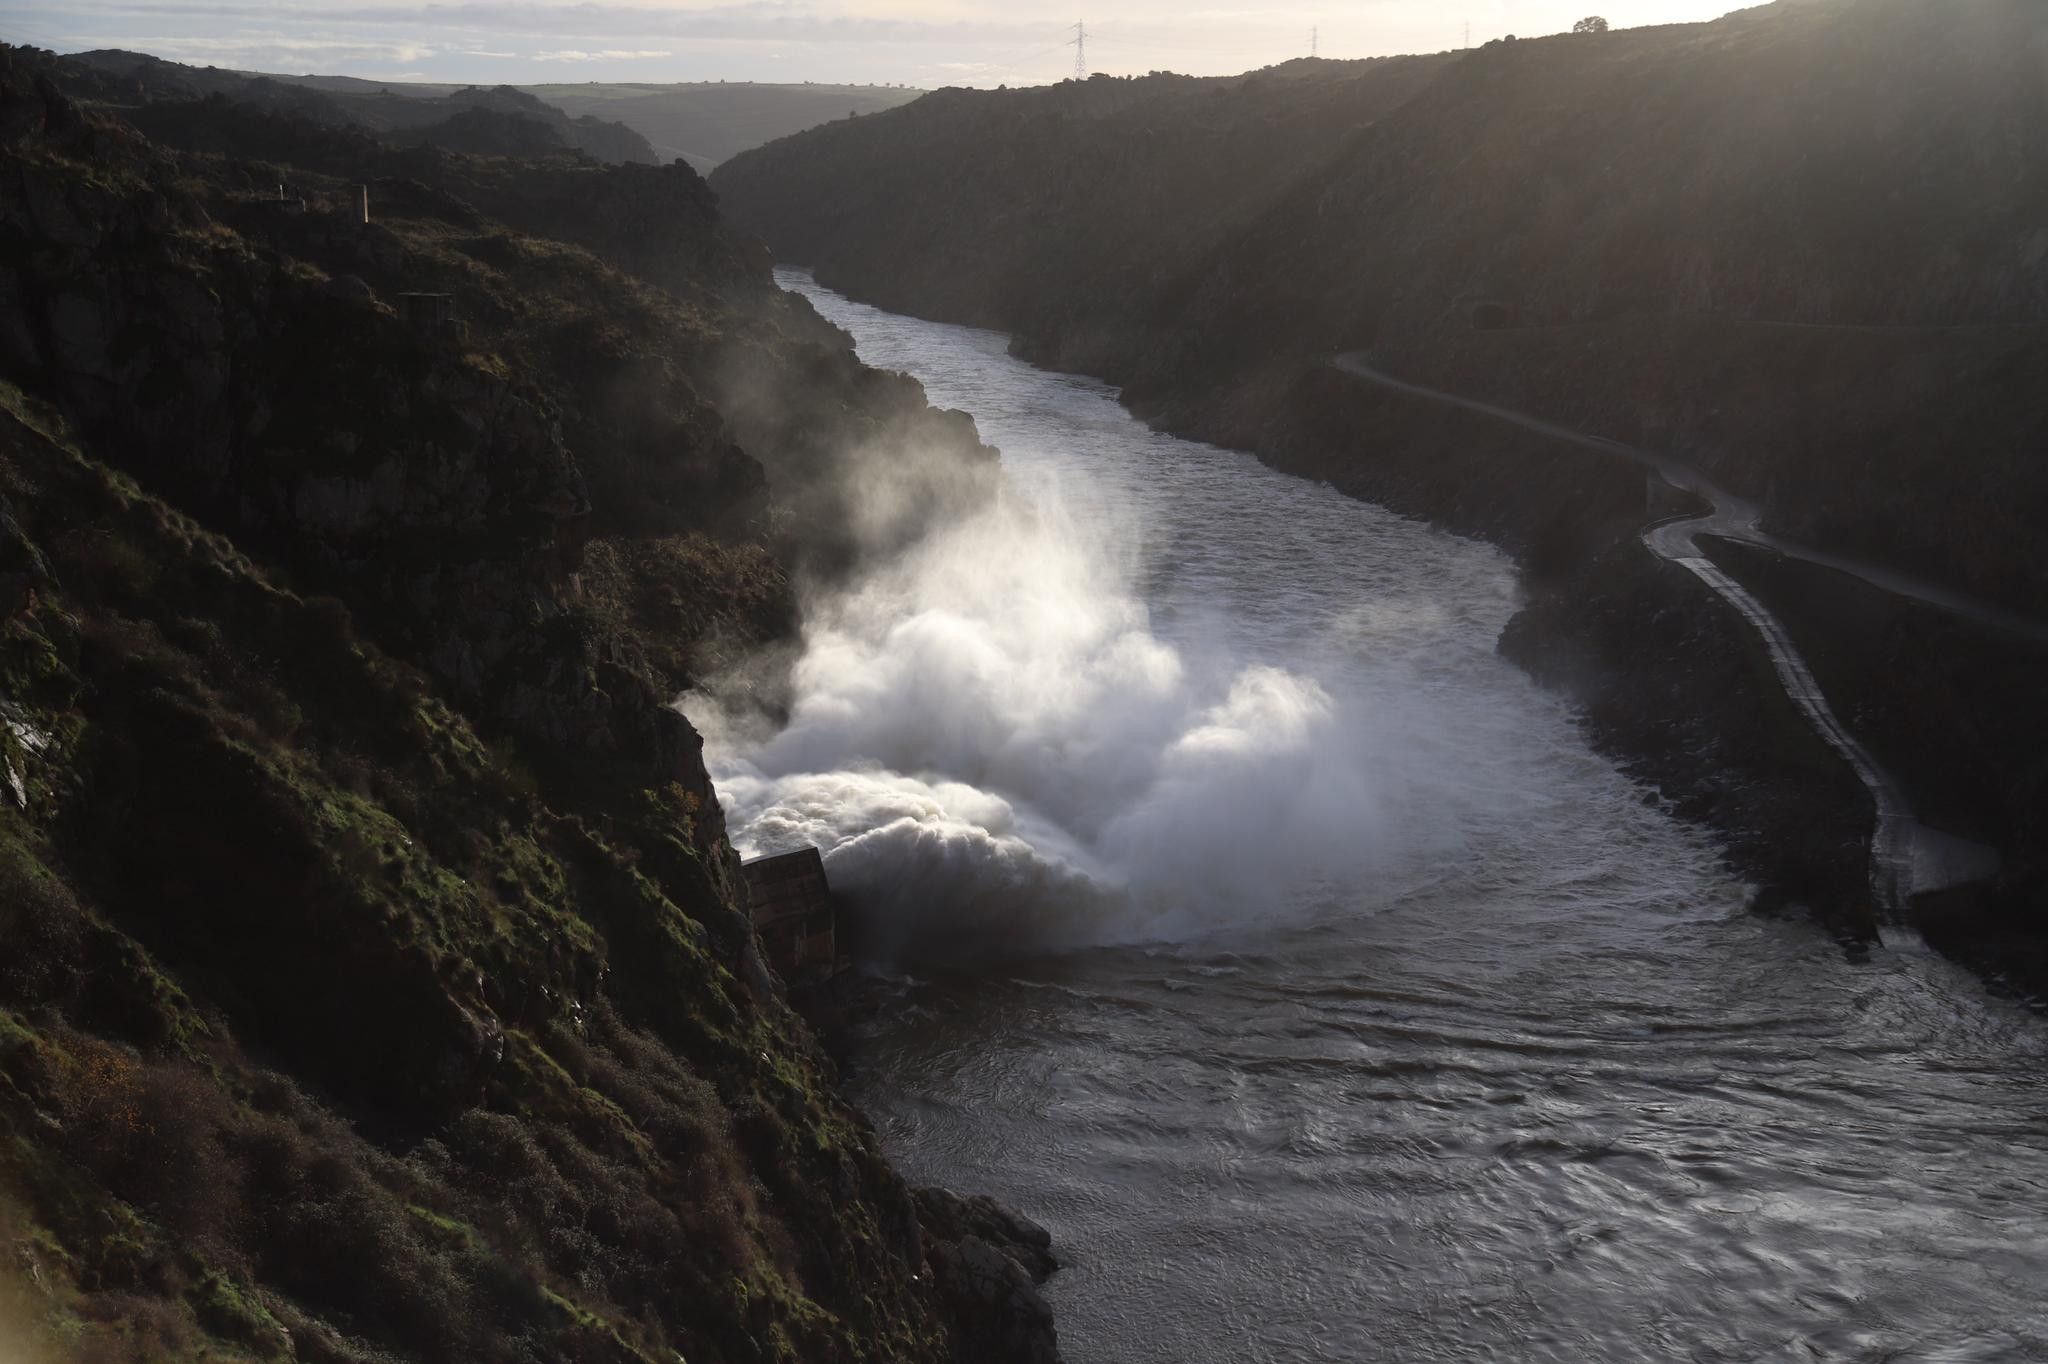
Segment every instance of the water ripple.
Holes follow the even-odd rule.
[[[1340,1361],[2048,1361],[2048,1040],[2041,1023],[1934,957],[1908,951],[1851,961],[1810,925],[1751,917],[1711,846],[1669,820],[1584,743],[1568,711],[1498,661],[1491,646],[1517,595],[1499,556],[1229,455],[1143,431],[1099,384],[1014,363],[999,337],[894,318],[806,288],[872,362],[917,373],[939,403],[971,410],[1019,480],[1087,479],[1108,522],[1143,527],[1139,576],[1154,631],[1175,647],[1226,642],[1233,663],[1315,661],[1327,683],[1429,730],[1423,743],[1386,750],[1458,774],[1464,799],[1418,807],[1417,854],[1357,883],[1325,886],[1282,915],[1251,897],[1239,919],[1175,941],[1067,952],[998,970],[883,983],[857,1050],[855,1084],[893,1154],[917,1177],[1000,1194],[1050,1225],[1070,1263],[1050,1289],[1073,1364]]]

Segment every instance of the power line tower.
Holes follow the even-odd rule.
[[[1077,36],[1067,44],[1077,47],[1074,79],[1085,82],[1089,77],[1085,58],[1085,42],[1086,38],[1085,21],[1079,21],[1074,27]]]
[[[1311,35],[1311,59],[1315,58],[1319,56],[1319,28],[1312,28]]]

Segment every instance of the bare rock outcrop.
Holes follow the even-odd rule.
[[[928,1261],[940,1291],[952,1306],[957,1327],[956,1352],[963,1364],[1061,1364],[1053,1312],[1038,1289],[1060,1266],[1051,1249],[1051,1235],[1045,1228],[985,1196],[965,1197],[941,1188],[920,1188],[914,1193]]]

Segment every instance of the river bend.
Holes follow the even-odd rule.
[[[856,339],[864,361],[920,377],[936,404],[971,411],[1018,491],[1066,535],[1099,538],[1125,624],[1174,663],[1173,715],[1132,711],[1108,734],[1041,701],[1064,677],[1025,679],[1037,703],[975,704],[973,717],[1028,715],[1041,731],[968,741],[958,693],[1015,685],[971,597],[900,605],[981,642],[982,671],[944,677],[945,746],[856,715],[862,693],[841,686],[792,724],[809,738],[721,754],[736,837],[754,851],[797,834],[823,843],[836,877],[888,873],[943,899],[938,852],[1024,846],[1063,875],[983,886],[971,932],[1025,919],[1061,927],[1004,939],[992,965],[895,967],[854,1043],[853,1090],[913,1178],[998,1195],[1049,1225],[1070,1265],[1048,1288],[1073,1364],[1399,1360],[2048,1360],[2048,1043],[2039,1020],[1910,946],[1853,961],[1812,925],[1756,917],[1712,845],[1664,814],[1586,742],[1570,712],[1499,659],[1492,646],[1517,601],[1511,566],[1495,553],[1230,454],[1146,431],[1097,383],[1030,369],[994,335],[885,315],[784,275]],[[1311,740],[1292,748],[1227,720],[1245,668],[1315,699]],[[916,835],[889,841],[829,799],[862,783],[916,796],[877,815]],[[1152,842],[1201,874],[1177,879],[1103,831],[1130,821],[1118,802],[1149,812]],[[1189,746],[1231,754],[1188,804],[1155,804]],[[1272,850],[1272,812],[1336,832]],[[972,797],[987,797],[1004,825],[977,844]],[[1047,771],[1085,774],[1116,803],[1066,791]],[[859,652],[851,624],[830,645]]]

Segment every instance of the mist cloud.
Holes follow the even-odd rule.
[[[1317,887],[1363,881],[1390,844],[1385,798],[1402,787],[1404,764],[1361,713],[1361,698],[1335,692],[1304,668],[1236,664],[1160,639],[1135,588],[1137,529],[1102,514],[1088,488],[1068,483],[1026,493],[1007,485],[979,511],[934,533],[845,589],[821,594],[811,605],[786,725],[777,726],[705,693],[684,703],[707,736],[707,754],[738,843],[751,854],[818,845],[837,887],[864,901],[890,945],[923,954],[1182,938],[1261,912],[1286,913]]]

